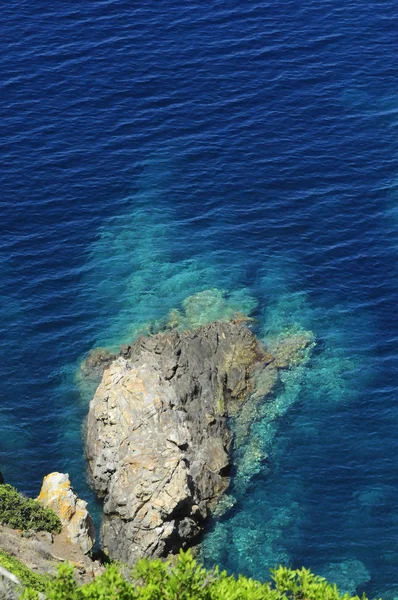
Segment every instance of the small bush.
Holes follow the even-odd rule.
[[[132,573],[132,581],[127,581],[122,575],[117,565],[113,564],[109,566],[104,574],[89,584],[78,587],[74,579],[72,566],[66,564],[59,567],[58,576],[46,585],[46,600],[360,600],[358,596],[353,597],[349,594],[341,594],[335,585],[328,584],[325,579],[316,576],[306,569],[296,570],[280,567],[272,572],[272,582],[263,583],[241,576],[236,578],[218,570],[207,570],[197,563],[190,552],[181,551],[174,564],[157,560],[140,560]],[[38,596],[34,590],[28,589],[21,596],[22,600],[35,600]],[[363,595],[362,600],[368,600]]]
[[[20,581],[23,586],[29,586],[33,590],[43,592],[48,581],[48,577],[34,572],[29,569],[15,557],[1,550],[0,551],[0,565],[16,576]]]
[[[3,483],[0,487],[0,523],[15,529],[39,531],[47,531],[53,533],[59,533],[62,528],[61,522],[59,518],[52,510],[29,498],[24,498],[16,489],[11,486]]]

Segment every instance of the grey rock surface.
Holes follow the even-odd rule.
[[[15,557],[33,571],[42,574],[56,575],[59,564],[66,561],[71,563],[76,567],[75,574],[78,583],[88,583],[104,571],[103,567],[97,562],[90,559],[77,545],[73,545],[65,537],[64,533],[55,535],[45,532],[33,532],[29,534],[0,525],[0,549]]]
[[[104,515],[102,537],[104,547],[111,557],[132,564],[141,556],[155,557],[164,556],[194,542],[212,506],[229,484],[229,476],[231,436],[226,418],[236,412],[252,390],[253,374],[264,368],[270,359],[257,339],[242,322],[216,322],[193,331],[179,332],[173,331],[139,339],[130,347],[123,348],[121,355],[109,365],[91,403],[88,417],[86,448],[93,488],[104,500]]]

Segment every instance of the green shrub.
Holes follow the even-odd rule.
[[[280,567],[272,572],[272,582],[263,583],[240,576],[236,578],[216,569],[209,571],[200,566],[190,552],[181,552],[174,563],[157,560],[140,560],[132,572],[132,578],[129,582],[123,577],[117,565],[110,565],[104,574],[89,584],[78,587],[73,576],[73,567],[66,564],[59,567],[58,576],[47,584],[46,593],[47,600],[360,600],[357,596],[353,597],[349,594],[341,594],[335,585],[331,585],[322,578],[314,575],[307,569],[296,570]],[[21,597],[22,600],[33,600],[37,598],[37,592],[27,588]],[[368,600],[363,595],[362,600]]]
[[[48,581],[48,577],[34,572],[29,569],[15,557],[1,550],[0,551],[0,565],[16,576],[24,586],[28,586],[34,590],[39,591],[44,591],[46,584]]]
[[[60,533],[62,527],[59,517],[50,509],[43,506],[35,500],[28,498],[24,498],[16,489],[11,486],[3,483],[0,487],[0,524],[6,525],[14,529],[41,531],[40,530],[56,533]]]

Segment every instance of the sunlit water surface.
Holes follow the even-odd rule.
[[[1,302],[1,468],[7,481],[36,496],[43,476],[52,470],[69,471],[73,484],[98,516],[99,509],[86,483],[82,431],[88,400],[75,376],[82,357],[94,346],[119,345],[197,292],[211,289],[219,300],[204,308],[203,320],[219,317],[226,305],[253,315],[255,332],[265,340],[287,328],[311,330],[318,341],[310,362],[286,376],[267,410],[261,407],[247,439],[246,449],[257,449],[243,476],[237,472],[230,490],[232,508],[213,522],[203,542],[202,557],[208,563],[265,580],[275,564],[305,565],[335,581],[344,589],[398,599],[398,403],[397,356],[398,166],[397,11],[394,2],[236,2],[148,2],[143,5],[105,0],[84,4],[13,1],[3,5],[0,27],[3,50],[0,55],[2,132],[0,276]]]

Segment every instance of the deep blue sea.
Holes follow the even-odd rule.
[[[165,0],[140,3],[106,0],[50,2],[5,0],[0,23],[1,122],[0,211],[0,354],[0,467],[7,481],[26,493],[37,496],[43,475],[55,470],[69,472],[75,489],[97,510],[85,478],[82,427],[88,404],[76,374],[82,358],[92,347],[129,341],[149,320],[161,318],[190,295],[207,289],[240,304],[256,318],[255,331],[264,338],[289,328],[311,330],[318,342],[310,363],[290,376],[273,400],[273,415],[260,414],[246,441],[254,456],[245,477],[237,477],[231,486],[232,508],[213,523],[204,541],[202,556],[209,566],[216,562],[229,571],[264,579],[275,564],[304,565],[332,579],[344,589],[398,599],[398,4],[392,0],[331,0],[302,2]]]

